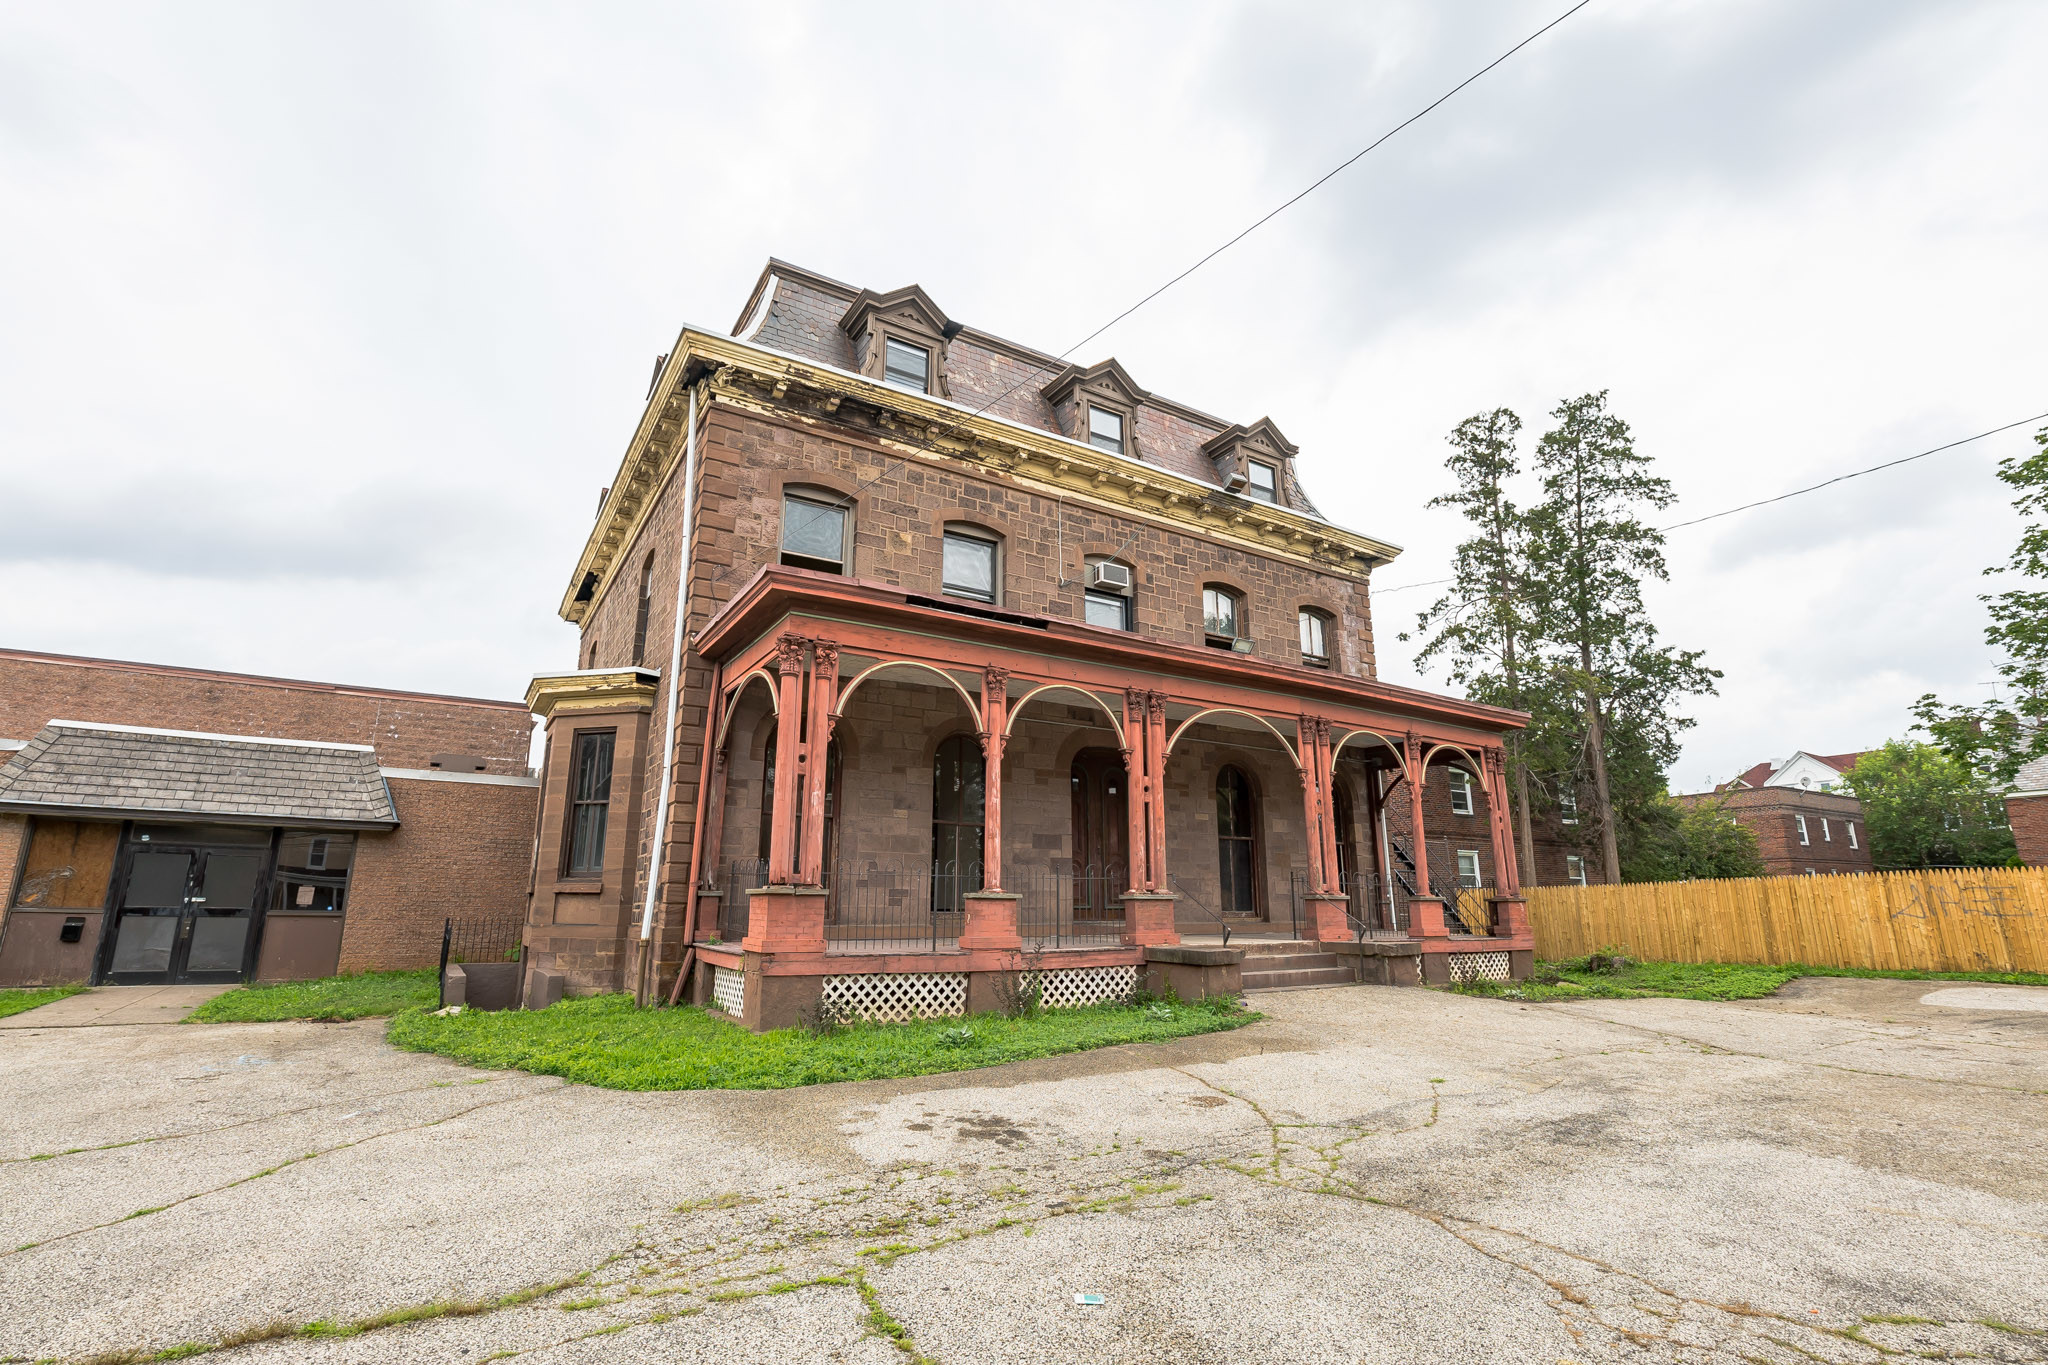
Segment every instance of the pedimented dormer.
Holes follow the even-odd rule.
[[[1227,489],[1278,506],[1294,505],[1291,463],[1299,448],[1286,439],[1270,418],[1263,417],[1248,426],[1235,424],[1202,444],[1201,449],[1216,465],[1217,480]]]
[[[1140,458],[1136,437],[1137,406],[1148,396],[1113,357],[1086,369],[1070,364],[1040,390],[1051,406],[1060,432],[1068,437],[1117,454]]]
[[[958,329],[919,286],[910,285],[885,293],[863,290],[843,314],[838,325],[853,341],[856,366],[861,374],[894,386],[939,397],[950,397],[945,364],[947,344]]]

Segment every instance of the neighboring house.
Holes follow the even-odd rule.
[[[127,984],[309,978],[344,971],[424,967],[436,962],[444,918],[523,913],[538,783],[527,772],[532,719],[522,705],[0,649],[0,987],[85,982]]]
[[[1689,805],[1705,800],[1717,800],[1731,817],[1749,827],[1756,835],[1759,853],[1767,874],[1786,876],[1871,872],[1874,867],[1863,822],[1862,803],[1844,789],[1842,778],[1862,754],[1813,755],[1800,750],[1782,764],[1760,763],[1709,793],[1682,795],[1675,799]]]
[[[538,863],[527,933],[530,963],[576,991],[665,990],[690,961],[692,998],[714,1000],[753,1026],[788,1022],[819,997],[883,1009],[977,1009],[1021,942],[1048,948],[1048,992],[1070,1000],[1119,990],[1186,934],[1393,940],[1433,978],[1527,971],[1531,944],[1506,843],[1500,748],[1522,715],[1376,681],[1369,578],[1398,548],[1324,519],[1305,491],[1298,450],[1269,418],[1232,422],[1147,390],[1115,359],[1077,366],[952,319],[917,285],[879,294],[771,260],[732,332],[686,326],[664,362],[558,609],[581,629],[576,671],[535,678],[528,701],[547,723]],[[670,698],[681,555],[689,566],[681,697]],[[1474,814],[1432,816],[1458,782]],[[1431,889],[1457,902],[1448,925]]]
[[[2048,866],[2048,756],[2027,763],[2020,769],[2013,790],[2005,796],[2005,809],[2021,861],[2030,866]]]
[[[1607,880],[1597,839],[1584,818],[1575,791],[1562,788],[1553,803],[1542,804],[1540,796],[1532,813],[1532,833],[1535,866],[1525,880],[1530,885],[1603,885]]]

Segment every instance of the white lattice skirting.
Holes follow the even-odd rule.
[[[957,1016],[965,1013],[967,982],[966,973],[896,973],[831,976],[824,979],[820,1004],[839,1008],[849,1015],[885,1022],[905,1022],[912,1019]]]
[[[1511,979],[1510,954],[1504,951],[1470,953],[1454,953],[1447,956],[1450,980],[1461,983],[1482,979],[1506,982]]]
[[[712,990],[713,1000],[721,1010],[737,1018],[743,1015],[745,998],[744,975],[742,971],[722,966],[714,966]]]
[[[1046,1008],[1077,1007],[1128,997],[1136,987],[1138,969],[1134,964],[1044,971],[1043,975],[1041,1003]]]

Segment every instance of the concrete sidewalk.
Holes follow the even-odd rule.
[[[228,985],[167,985],[159,986],[101,986],[0,1020],[0,1029],[80,1028],[97,1026],[176,1023],[201,1004],[235,987]]]

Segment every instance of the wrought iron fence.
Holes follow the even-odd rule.
[[[1402,939],[1408,936],[1408,894],[1399,880],[1384,880],[1375,874],[1355,872],[1340,878],[1340,889],[1348,901],[1347,914],[1359,939]]]
[[[942,951],[956,948],[964,920],[964,896],[983,887],[980,863],[865,859],[836,864],[828,874],[825,931],[828,952]]]
[[[1006,874],[1006,889],[1018,893],[1019,932],[1027,948],[1048,949],[1118,945],[1122,939],[1125,915],[1121,897],[1128,875],[1124,869],[1059,861],[1038,868],[1014,868]]]
[[[767,865],[765,859],[734,859],[730,864],[720,904],[718,926],[719,936],[722,942],[736,944],[747,936],[749,925],[750,898],[747,891],[767,883]]]
[[[450,964],[475,964],[523,961],[523,921],[520,917],[494,916],[486,917],[445,918],[441,942],[436,1003],[445,995],[446,970]]]

